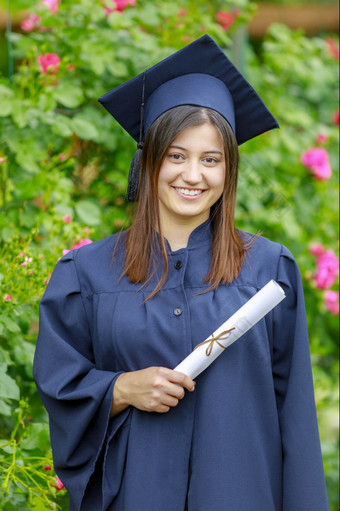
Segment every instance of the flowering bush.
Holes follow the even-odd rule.
[[[0,509],[48,509],[52,500],[66,510],[65,491],[54,473],[49,447],[46,414],[37,396],[32,377],[32,361],[38,321],[38,304],[55,264],[64,252],[101,238],[129,225],[131,209],[124,201],[128,169],[135,146],[96,102],[99,96],[206,32],[214,37],[233,59],[232,36],[254,10],[253,4],[244,0],[224,1],[223,12],[219,1],[183,0],[180,7],[170,0],[141,1],[89,0],[43,0],[24,15],[20,32],[12,35],[16,65],[11,87],[6,77],[0,78],[0,201],[3,214],[0,218],[0,425],[4,441],[0,441]],[[337,62],[326,40],[305,38],[302,34],[277,25],[271,29],[262,47],[255,53],[249,45],[245,47],[246,74],[279,120],[282,128],[241,146],[241,162],[237,210],[238,227],[253,232],[261,229],[264,235],[286,244],[297,258],[304,282],[313,364],[327,478],[333,510],[338,509],[336,485],[336,428],[335,424],[338,350],[336,313],[338,309],[337,280],[333,259],[318,265],[318,261],[328,250],[335,254],[338,234],[337,209],[338,143]],[[327,151],[316,168],[326,170],[326,160],[333,171],[326,180],[315,179],[315,169],[307,173],[300,157],[309,148]],[[318,289],[315,279],[318,272],[320,281],[330,286]],[[313,254],[307,249],[311,244],[320,252]]]

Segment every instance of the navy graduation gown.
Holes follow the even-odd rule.
[[[156,282],[137,292],[140,287],[121,277],[123,265],[123,250],[111,261],[117,235],[70,252],[58,262],[40,306],[40,328],[34,363],[34,375],[41,398],[49,414],[52,447],[56,471],[69,492],[71,511],[308,511],[328,511],[328,506],[317,425],[303,295],[300,276],[294,259],[287,248],[259,237],[248,253],[239,276],[234,282],[203,294],[198,294],[208,286],[203,281],[210,265],[211,235],[208,221],[193,231],[186,248],[169,253],[169,274],[163,289],[149,301],[143,302]],[[164,414],[143,412],[131,407],[109,419],[114,384],[119,373],[154,366],[174,367],[263,286],[271,279],[278,281],[288,296],[275,309],[223,353],[207,370],[197,377],[195,391],[186,394],[176,407]]]

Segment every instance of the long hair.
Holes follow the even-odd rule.
[[[181,134],[186,128],[208,124],[213,125],[221,135],[224,147],[226,171],[224,189],[222,195],[212,207],[210,213],[210,219],[212,227],[212,250],[210,270],[205,278],[205,282],[210,284],[209,289],[214,289],[221,283],[227,284],[233,281],[239,274],[248,247],[236,229],[234,223],[234,218],[239,158],[237,141],[227,121],[217,112],[207,108],[186,105],[174,108],[161,115],[152,125],[146,137],[142,153],[140,175],[137,193],[137,205],[133,223],[127,233],[125,244],[125,266],[123,274],[127,275],[131,282],[147,284],[162,266],[162,273],[158,278],[158,283],[147,299],[152,298],[162,287],[166,281],[168,270],[167,248],[162,233],[159,214],[158,187],[158,178],[161,165],[169,147],[175,138]]]

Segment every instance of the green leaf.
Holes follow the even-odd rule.
[[[5,98],[1,98],[0,101],[0,117],[5,117],[9,115],[12,111],[12,104],[9,100]]]
[[[11,416],[13,412],[12,407],[8,405],[4,399],[0,399],[0,416],[2,415],[7,417]],[[4,448],[2,449],[6,451],[7,448]]]
[[[4,325],[8,331],[15,333],[19,332],[21,331],[19,326],[9,317],[4,315],[0,315],[0,323]]]
[[[85,200],[78,202],[75,206],[76,213],[80,220],[84,223],[91,226],[99,225],[101,222],[101,213],[100,209],[97,205],[92,202]]]
[[[32,423],[27,427],[26,431],[27,437],[22,440],[20,444],[21,448],[25,450],[32,450],[37,448],[43,451],[48,443],[49,435],[49,429],[47,423]]]
[[[88,121],[80,117],[74,117],[71,123],[72,127],[74,131],[81,139],[88,140],[94,139],[98,136],[98,132],[94,125]]]
[[[20,398],[20,391],[14,379],[12,378],[0,368],[0,398],[16,400],[17,402]]]
[[[65,106],[69,108],[74,108],[79,106],[84,100],[84,95],[80,87],[72,84],[66,83],[59,83],[55,88],[53,92],[53,97],[60,103]]]

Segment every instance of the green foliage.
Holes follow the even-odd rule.
[[[51,463],[45,412],[39,400],[32,377],[32,362],[38,326],[38,305],[53,267],[61,254],[83,238],[100,239],[130,224],[131,208],[124,201],[128,169],[136,145],[97,103],[98,97],[206,32],[231,53],[234,30],[246,23],[255,6],[246,0],[225,1],[183,0],[180,7],[170,0],[138,1],[136,6],[106,15],[102,4],[113,6],[111,1],[63,0],[56,15],[43,5],[32,10],[39,15],[41,27],[27,33],[14,33],[11,40],[15,57],[15,70],[11,87],[5,77],[0,78],[0,283],[0,429],[0,483],[4,491],[0,498],[0,509],[50,509],[53,502],[66,509],[63,498],[53,486],[53,472],[44,471],[44,466]],[[246,74],[280,121],[281,129],[249,142],[241,150],[242,159],[237,208],[238,227],[254,232],[261,230],[265,236],[288,245],[301,267],[306,297],[318,410],[328,487],[333,510],[338,509],[337,484],[337,427],[336,423],[337,391],[337,318],[324,308],[322,291],[314,288],[315,260],[308,250],[309,243],[319,242],[336,252],[337,226],[337,154],[338,134],[331,117],[337,108],[337,63],[328,51],[326,42],[320,38],[308,39],[301,34],[278,25],[271,29],[258,55],[246,45]],[[319,182],[301,164],[300,153],[315,144],[315,136],[321,132],[329,136],[325,146],[330,155],[333,175],[329,181]],[[231,28],[225,32],[215,20],[218,10],[231,11],[236,8],[241,9]],[[42,72],[37,59],[46,53],[55,53],[61,59],[56,71]]]

